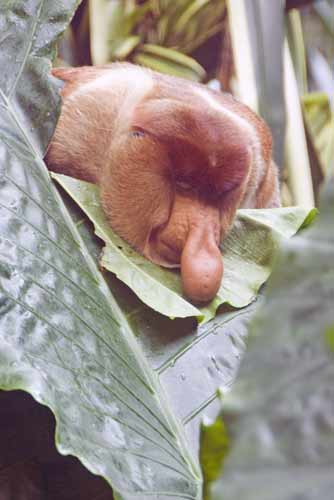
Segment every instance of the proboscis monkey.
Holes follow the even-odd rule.
[[[213,298],[219,289],[223,273],[223,261],[219,246],[229,230],[238,207],[258,208],[280,206],[276,166],[272,160],[272,139],[267,125],[246,106],[235,100],[232,96],[211,90],[203,85],[161,74],[125,62],[102,67],[58,68],[52,74],[66,82],[62,92],[63,106],[58,125],[46,157],[49,169],[98,184],[103,207],[111,226],[120,236],[151,261],[166,267],[180,267],[184,294],[196,303],[206,302]]]

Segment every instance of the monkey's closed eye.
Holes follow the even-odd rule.
[[[175,183],[176,187],[186,191],[189,191],[194,189],[194,187],[188,182],[180,180],[177,180]]]
[[[222,194],[227,194],[231,193],[240,187],[240,183],[236,181],[225,181],[223,185]]]
[[[134,130],[130,131],[130,136],[135,137],[143,137],[145,136],[145,132],[141,130],[135,129],[137,130]]]

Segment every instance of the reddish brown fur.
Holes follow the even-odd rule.
[[[185,293],[192,299],[199,302],[210,300],[219,288],[223,271],[219,244],[230,228],[237,208],[244,206],[257,208],[279,206],[279,198],[276,168],[271,159],[271,135],[265,123],[248,108],[228,95],[212,91],[201,85],[160,74],[127,64],[116,64],[112,66],[54,70],[53,75],[66,81],[63,91],[63,108],[57,129],[46,158],[50,169],[99,184],[101,189],[101,200],[108,219],[116,232],[147,257],[163,266],[174,267],[181,265],[181,273]]]

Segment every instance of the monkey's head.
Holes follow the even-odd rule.
[[[138,105],[133,114],[130,125],[115,137],[110,150],[110,160],[104,169],[100,184],[103,206],[115,231],[152,261],[166,267],[180,267],[184,293],[195,302],[207,302],[214,297],[220,286],[223,273],[223,262],[220,248],[221,236],[227,230],[223,226],[224,218],[231,219],[230,208],[235,212],[233,200],[241,198],[251,161],[251,153],[248,142],[231,120],[223,120],[219,114],[206,109],[201,102],[184,103],[180,100],[152,98]]]
[[[145,70],[127,63],[107,67],[57,68],[52,73],[65,81],[62,113],[46,159],[50,169],[99,184],[104,210],[114,230],[135,248],[153,262],[166,267],[180,267],[184,293],[195,302],[206,302],[212,299],[218,291],[223,273],[223,263],[219,244],[230,227],[237,209],[243,203],[252,207],[278,206],[279,202],[277,175],[271,160],[271,135],[265,123],[246,107],[229,96],[214,92],[201,85]]]

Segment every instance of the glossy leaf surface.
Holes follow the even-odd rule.
[[[141,492],[144,498],[154,492],[182,494],[187,498],[199,498],[200,478],[185,445],[181,430],[171,414],[157,378],[151,370],[134,335],[87,251],[52,184],[42,158],[57,118],[59,98],[56,86],[49,76],[50,62],[56,38],[69,21],[77,2],[42,1],[8,1],[0,10],[2,71],[0,78],[0,160],[1,164],[0,205],[0,291],[1,317],[0,386],[6,389],[20,388],[29,391],[36,400],[50,406],[57,419],[57,442],[61,453],[77,455],[89,469],[104,476],[129,498],[133,492]]]

